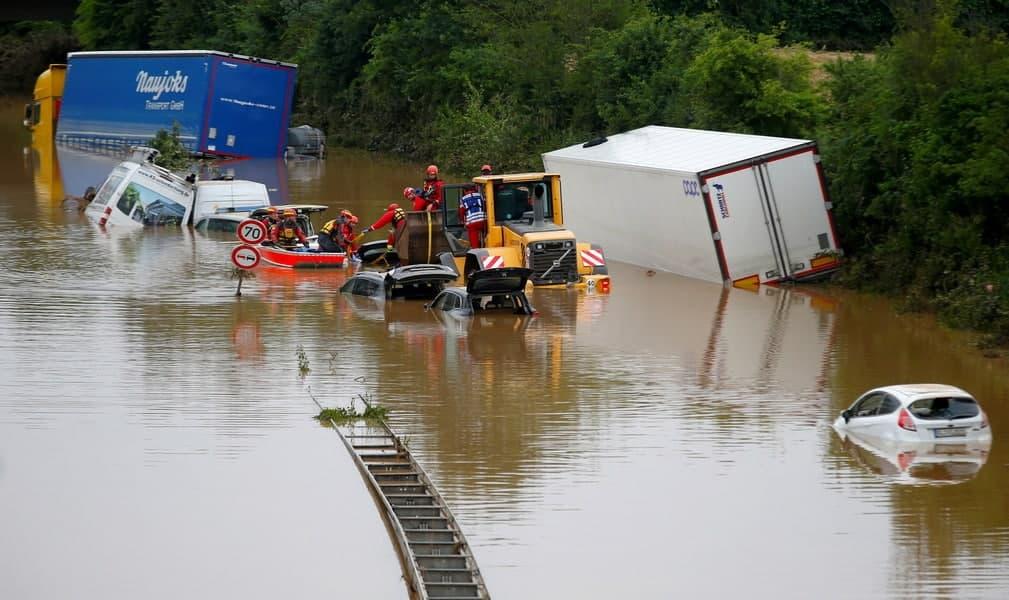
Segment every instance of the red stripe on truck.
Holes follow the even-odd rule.
[[[711,201],[709,192],[703,191],[702,196],[705,206],[705,208],[708,219],[723,281],[730,279],[727,264],[718,229]],[[702,177],[700,181],[702,190],[707,187],[707,179]]]

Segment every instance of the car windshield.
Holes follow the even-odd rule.
[[[950,420],[976,417],[981,411],[973,398],[959,397],[941,397],[918,400],[910,404],[909,410],[916,418],[926,420]]]

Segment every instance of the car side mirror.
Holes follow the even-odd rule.
[[[844,419],[846,424],[849,422],[852,415],[851,409],[847,409],[842,412],[842,416]]]

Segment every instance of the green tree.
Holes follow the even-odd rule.
[[[80,0],[72,29],[85,50],[141,50],[150,48],[150,32],[158,2],[154,0]]]
[[[65,62],[67,52],[77,48],[77,41],[64,24],[50,21],[30,21],[16,23],[0,28],[0,92],[13,92],[19,94],[30,93],[39,74],[47,68],[49,64]]]
[[[783,136],[797,136],[810,135],[817,124],[821,103],[810,83],[811,64],[804,54],[780,56],[773,53],[778,41],[771,36],[759,35],[754,39],[739,31],[723,30],[714,34],[706,49],[698,55],[684,74],[684,85],[688,90],[690,118],[696,127]]]

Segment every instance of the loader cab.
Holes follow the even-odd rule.
[[[561,224],[554,219],[560,208],[560,186],[558,176],[551,174],[533,173],[511,175],[478,177],[473,180],[482,186],[484,195],[487,202],[489,219],[496,225],[505,225],[519,223],[531,224],[533,218],[534,200],[537,187],[541,188],[544,205],[544,220],[555,225]]]

